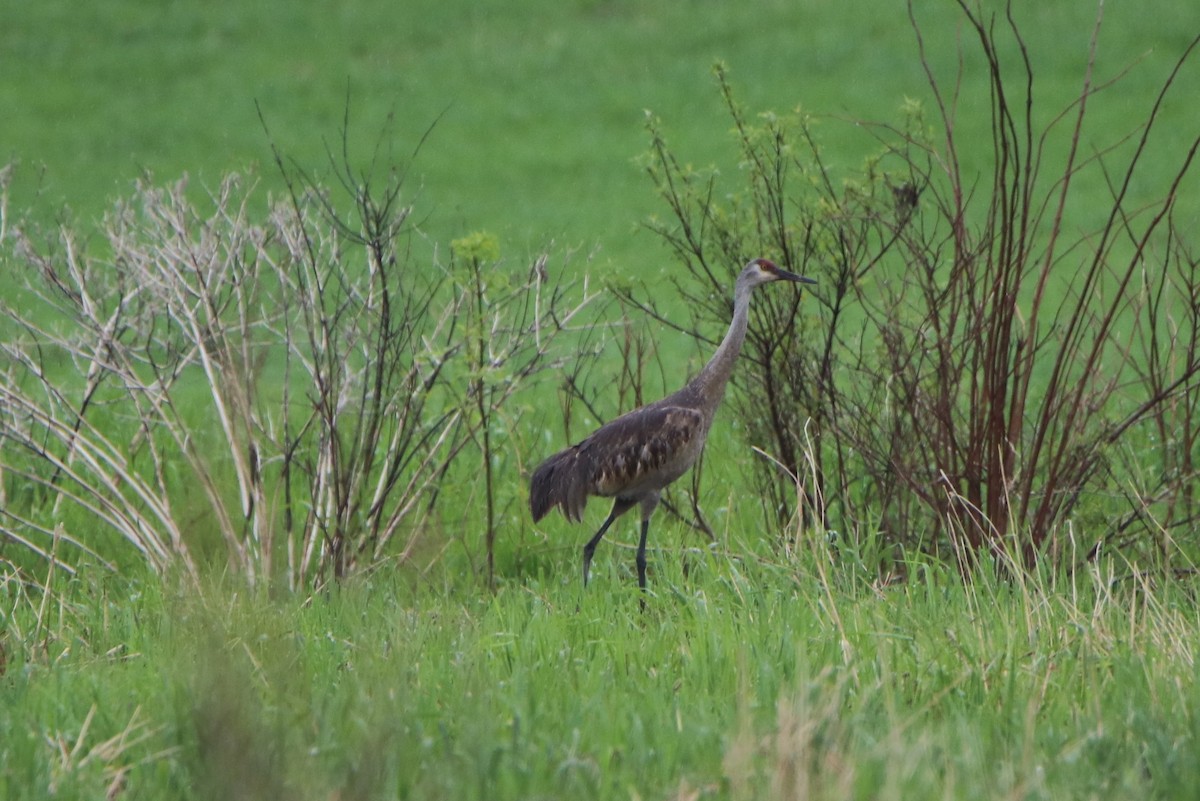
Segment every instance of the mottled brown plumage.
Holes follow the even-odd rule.
[[[584,440],[548,458],[532,473],[529,505],[535,523],[557,505],[570,521],[580,522],[590,495],[615,498],[609,517],[584,547],[583,577],[586,586],[594,549],[614,520],[635,505],[641,505],[641,533],[637,556],[639,586],[645,589],[645,549],[650,518],[659,501],[661,490],[684,474],[698,459],[745,337],[750,293],[760,284],[778,280],[815,283],[810,279],[785,271],[765,259],[754,259],[743,269],[735,285],[734,314],[729,331],[709,363],[684,388],[663,399],[630,412],[603,425]]]

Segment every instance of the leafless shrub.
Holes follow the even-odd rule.
[[[717,75],[735,126],[746,188],[738,193],[718,188],[717,175],[690,171],[669,151],[657,122],[651,125],[650,175],[672,214],[652,225],[684,263],[679,282],[693,316],[680,329],[702,338],[729,317],[722,290],[743,260],[763,253],[821,281],[815,291],[819,315],[781,294],[757,306],[745,349],[752,367],[739,377],[738,410],[751,437],[779,464],[765,463],[759,481],[768,515],[789,516],[807,420],[814,444],[815,491],[846,528],[880,527],[892,543],[935,550],[966,568],[982,555],[1027,567],[1055,546],[1056,533],[1088,497],[1093,508],[1111,510],[1111,497],[1123,498],[1129,512],[1109,536],[1098,530],[1095,540],[1129,544],[1150,530],[1153,539],[1194,520],[1195,389],[1200,380],[1200,278],[1190,246],[1171,223],[1172,210],[1200,142],[1179,153],[1154,155],[1176,163],[1155,203],[1134,202],[1130,188],[1144,171],[1160,107],[1197,42],[1187,48],[1132,134],[1093,155],[1083,145],[1087,110],[1104,87],[1092,83],[1095,37],[1079,97],[1044,129],[1034,127],[1034,67],[1012,15],[998,19],[962,2],[960,11],[985,63],[986,89],[936,75],[921,51],[939,120],[931,135],[919,107],[909,105],[903,126],[872,126],[882,150],[859,174],[840,180],[827,168],[807,117],[764,115],[752,122],[734,100],[722,70]],[[973,146],[959,136],[960,93],[986,93],[991,99],[991,175],[967,175],[961,155]],[[1111,193],[1100,227],[1079,237],[1069,234],[1081,174],[1101,175]],[[1160,445],[1149,454],[1139,444],[1153,429]],[[1017,53],[1014,67],[1000,53]]]
[[[232,176],[198,205],[189,200],[183,182],[162,189],[145,183],[105,221],[103,246],[85,246],[66,227],[42,244],[22,230],[9,230],[10,260],[25,272],[27,304],[4,304],[0,313],[14,335],[0,343],[5,379],[0,386],[0,458],[6,485],[32,491],[26,502],[4,504],[3,536],[45,554],[48,540],[101,554],[105,528],[135,547],[155,570],[177,569],[195,577],[202,552],[212,552],[216,534],[228,565],[252,584],[279,579],[294,587],[321,585],[388,556],[412,559],[450,469],[465,453],[481,459],[491,499],[492,435],[517,420],[501,409],[539,371],[556,363],[552,345],[591,297],[572,283],[551,280],[546,256],[514,278],[496,259],[418,259],[411,245],[410,207],[401,202],[402,174],[392,171],[380,185],[350,169],[348,159],[334,163],[350,211],[338,209],[339,195],[286,168],[289,191],[262,220],[251,219],[252,193]],[[490,579],[495,524],[490,502],[483,536]]]

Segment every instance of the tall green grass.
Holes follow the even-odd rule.
[[[493,597],[455,592],[449,575],[418,587],[381,573],[307,600],[250,595],[216,581],[200,594],[118,578],[59,585],[54,608],[41,609],[35,596],[9,584],[3,595],[11,633],[36,634],[29,648],[12,651],[0,687],[0,792],[6,797],[113,798],[719,798],[1036,798],[1056,799],[1187,798],[1199,778],[1195,647],[1200,625],[1190,586],[1103,569],[1069,578],[1042,574],[1011,584],[980,574],[970,587],[925,565],[924,581],[884,587],[827,567],[820,549],[786,558],[741,542],[738,553],[653,553],[655,594],[643,615],[627,571],[601,570],[586,592],[562,575],[509,584]]]

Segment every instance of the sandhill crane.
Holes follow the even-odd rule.
[[[661,491],[687,471],[701,454],[716,410],[721,401],[746,334],[750,296],[755,286],[779,280],[813,284],[814,280],[783,270],[769,260],[760,258],[748,262],[735,283],[733,318],[729,329],[711,360],[684,388],[662,399],[631,411],[603,425],[584,440],[544,460],[531,477],[530,508],[535,524],[556,505],[570,521],[580,522],[590,494],[615,499],[610,514],[583,549],[583,580],[586,587],[595,548],[614,520],[636,505],[641,506],[641,530],[636,560],[639,588],[646,589],[646,545],[650,518],[660,499]]]

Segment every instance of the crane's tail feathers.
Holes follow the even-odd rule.
[[[546,459],[532,474],[530,490],[530,508],[533,520],[537,522],[555,506],[559,507],[568,519],[576,522],[580,521],[587,502],[588,493],[586,469],[576,450],[572,447]]]

